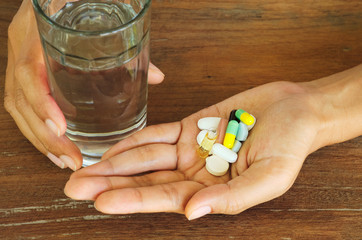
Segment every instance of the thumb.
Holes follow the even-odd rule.
[[[285,160],[268,160],[264,161],[255,162],[251,166],[240,175],[225,184],[214,185],[203,189],[196,193],[188,202],[185,209],[185,214],[188,219],[191,220],[198,218],[210,213],[233,214],[237,214],[251,207],[278,197],[287,191],[293,183],[299,171],[297,167],[290,164],[291,163],[285,165]]]
[[[160,69],[155,66],[155,65],[150,62],[149,64],[148,75],[148,83],[151,84],[158,84],[162,82],[164,80],[165,76]]]

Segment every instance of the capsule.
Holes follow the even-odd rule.
[[[208,131],[205,136],[201,143],[199,148],[198,149],[198,155],[202,158],[206,158],[211,150],[215,142],[217,137],[217,133],[214,131]]]
[[[234,145],[232,149],[231,150],[236,153],[238,153],[240,150],[242,146],[242,143],[240,141],[236,140],[234,143]]]
[[[253,128],[257,120],[256,119],[252,114],[250,114],[254,119],[254,123],[252,125],[248,125],[247,127],[249,131]]]
[[[235,140],[235,139],[237,135],[239,123],[237,121],[233,120],[229,122],[227,127],[223,143],[224,146],[230,149],[233,147]]]
[[[235,116],[242,122],[249,126],[254,124],[255,120],[250,114],[245,111],[241,109],[239,109],[235,112]]]
[[[236,114],[236,110],[232,110],[230,113],[229,120],[229,122],[233,120],[238,121],[236,122],[240,122],[240,120],[236,117],[235,112]]]
[[[238,132],[236,138],[239,141],[245,141],[247,139],[248,135],[248,126],[242,122],[239,123]]]

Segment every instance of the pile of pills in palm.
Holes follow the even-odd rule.
[[[230,114],[229,120],[224,139],[223,144],[215,143],[217,138],[217,129],[221,119],[217,117],[209,117],[203,118],[198,121],[198,128],[201,130],[197,137],[197,142],[199,146],[198,151],[198,155],[203,158],[206,158],[206,168],[208,172],[215,176],[223,176],[228,171],[230,163],[235,163],[238,157],[237,153],[238,153],[242,145],[242,142],[246,140],[250,130],[254,127],[256,120],[254,116],[241,109],[233,110]]]

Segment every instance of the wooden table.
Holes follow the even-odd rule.
[[[300,82],[316,79],[357,65],[362,62],[362,2],[358,0],[343,1],[339,0],[256,0],[206,0],[200,1],[182,0],[153,0],[151,45],[152,49],[152,61],[167,75],[164,84],[149,87],[149,124],[154,124],[179,120],[199,110],[244,90],[269,82],[281,80]],[[321,149],[308,157],[294,185],[286,194],[274,200],[257,206],[235,216],[212,215],[190,222],[182,215],[167,213],[123,215],[114,216],[101,214],[94,209],[92,202],[71,200],[63,194],[63,187],[72,171],[59,169],[33,147],[22,135],[1,103],[0,110],[0,239],[219,239],[362,239],[362,169],[361,165],[362,149],[362,137]],[[3,99],[5,72],[7,60],[7,28],[21,1],[17,0],[10,1],[0,0],[0,61],[1,99]]]

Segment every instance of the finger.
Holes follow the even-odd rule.
[[[4,104],[6,109],[10,114],[16,123],[22,133],[38,150],[44,154],[55,164],[62,169],[68,166],[60,159],[53,154],[48,151],[34,134],[25,120],[20,113],[16,109],[14,93],[15,92],[14,87],[14,81],[13,77],[14,67],[13,62],[14,64],[14,54],[9,40],[8,60],[7,73],[6,75],[5,90]]]
[[[150,186],[180,181],[184,180],[184,176],[180,173],[175,171],[160,171],[140,176],[130,177],[102,177],[104,176],[89,177],[71,178],[67,183],[64,190],[65,194],[69,197],[73,199],[80,200],[95,200],[99,194],[109,191],[118,189],[127,188],[134,188]]]
[[[43,145],[33,133],[29,127],[26,122],[22,117],[17,111],[12,111],[11,114],[12,117],[15,121],[20,130],[25,137],[41,152],[45,155],[56,165],[62,169],[68,167],[65,162],[64,162],[53,154],[47,151],[47,150]]]
[[[25,120],[32,132],[35,136],[43,145],[47,151],[58,157],[64,161],[67,165],[67,166],[73,170],[80,168],[82,164],[82,157],[80,152],[76,145],[72,142],[64,135],[59,137],[49,130],[45,123],[35,114],[33,110],[29,104],[26,100],[24,95],[22,89],[18,88],[14,91],[16,91],[15,101],[16,109]]]
[[[142,146],[151,143],[164,143],[175,144],[178,139],[181,132],[181,126],[180,122],[176,122],[172,123],[169,123],[151,126],[147,127],[140,131],[121,141],[112,147],[102,156],[102,160],[108,159],[120,153],[136,147]]]
[[[42,51],[39,39],[33,35],[38,33],[32,33],[27,40],[27,43],[23,46],[21,55],[17,61],[15,69],[15,82],[16,80],[24,91],[24,95],[36,114],[43,122],[47,123],[49,128],[58,136],[64,135],[66,128],[66,122],[62,112],[51,95],[47,80],[47,76],[44,62],[43,61]]]
[[[36,22],[33,10],[31,1],[23,1],[17,12],[11,22],[8,29],[8,40],[15,46],[22,46],[26,40],[25,38],[24,40],[24,34],[27,33],[30,26],[36,26]],[[21,51],[20,47],[13,49],[14,51],[15,56],[18,56]],[[34,34],[37,34],[36,30]]]
[[[296,159],[267,159],[269,160],[255,162],[247,170],[237,177],[225,184],[214,185],[204,189],[194,195],[188,203],[185,212],[186,216],[190,220],[197,218],[209,213],[237,214],[251,207],[275,198],[281,195],[289,189],[294,181],[301,166],[297,167],[290,163]]]
[[[97,198],[95,202],[95,208],[99,211],[109,214],[122,214],[139,213],[162,212],[173,212],[182,213],[184,212],[184,208],[189,198],[204,187],[203,185],[196,182],[186,181],[177,182],[159,185],[147,187],[119,189],[102,193]]]
[[[17,125],[22,133],[38,150],[44,154],[56,165],[62,169],[68,167],[64,161],[57,157],[53,154],[47,151],[47,150],[43,145],[33,133],[29,127],[27,123],[18,111],[15,110],[10,112],[10,114],[15,121]]]
[[[14,61],[15,61],[14,57],[14,53],[12,50],[12,48],[10,40],[8,40],[8,62],[6,72],[5,84],[4,99],[4,106],[6,110],[10,113],[14,110],[16,109],[15,104],[13,93],[15,92],[14,89]]]
[[[172,170],[176,168],[177,164],[177,159],[176,146],[167,144],[152,144],[136,148],[130,150],[114,156],[108,160],[102,161],[96,164],[80,170],[72,175],[72,177],[95,176],[133,175],[136,174],[150,171],[163,170]]]
[[[17,81],[26,90],[25,95],[31,104],[34,110],[41,119],[47,122],[52,131],[59,135],[64,134],[66,126],[64,118],[54,101],[49,95],[48,85],[46,81],[45,70],[40,42],[37,29],[34,15],[31,7],[31,3],[23,3],[9,28],[8,50],[9,54],[8,65],[6,77],[6,84],[12,84]],[[21,24],[26,20],[28,24]],[[26,40],[24,42],[24,35]]]
[[[154,65],[151,63],[149,63],[148,78],[148,83],[151,84],[157,84],[161,83],[164,79],[165,75]]]

